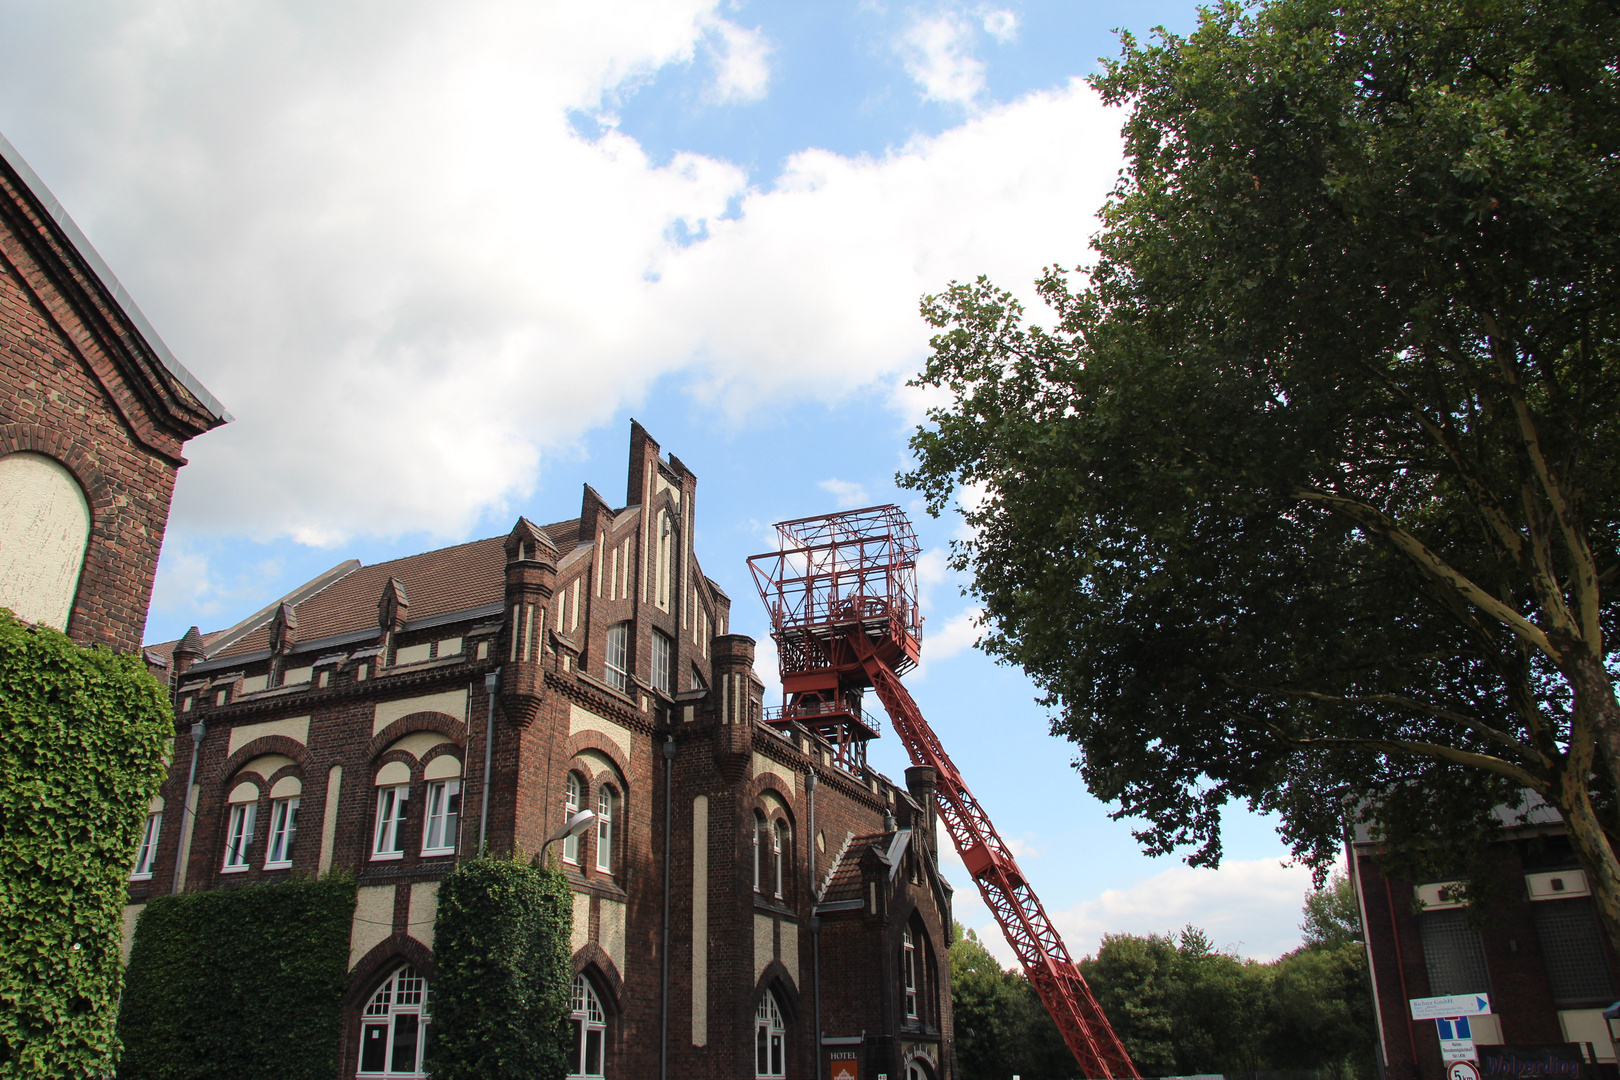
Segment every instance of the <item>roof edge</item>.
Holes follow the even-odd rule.
[[[49,216],[100,281],[114,301],[140,334],[167,371],[191,393],[213,417],[225,423],[234,419],[221,403],[174,355],[131,296],[55,195],[4,135],[0,132],[0,156],[42,204]]]

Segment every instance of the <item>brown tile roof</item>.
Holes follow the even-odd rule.
[[[860,862],[866,851],[876,848],[880,853],[888,851],[894,833],[854,837],[850,842],[841,859],[830,875],[826,890],[818,902],[823,903],[862,900]]]
[[[397,578],[405,585],[409,622],[501,602],[504,595],[505,554],[501,535],[357,568],[295,605],[297,624],[296,640],[303,642],[377,627],[377,603],[389,578]],[[272,604],[263,624],[208,659],[243,655],[269,648],[269,623],[275,612]],[[577,546],[579,518],[539,527],[564,555]],[[146,646],[154,656],[171,661],[175,641]],[[202,636],[207,647],[222,637],[224,630]]]

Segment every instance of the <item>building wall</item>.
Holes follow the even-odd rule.
[[[183,807],[192,748],[190,724],[201,720],[194,835],[164,828],[151,880],[131,882],[131,909],[174,886],[182,862],[184,889],[205,889],[337,867],[355,870],[361,890],[354,930],[342,1075],[354,1075],[360,1034],[359,1011],[377,985],[404,961],[432,977],[431,918],[438,879],[477,846],[487,736],[490,740],[488,842],[491,850],[536,853],[565,817],[564,792],[570,772],[582,778],[591,810],[604,784],[617,794],[610,870],[598,869],[596,835],[581,836],[576,862],[562,861],[563,844],[549,848],[575,890],[574,960],[608,1011],[608,1076],[649,1077],[658,1074],[667,959],[669,1076],[753,1076],[755,1013],[764,992],[774,993],[786,1020],[790,1077],[815,1076],[813,921],[818,894],[848,838],[908,829],[932,837],[905,790],[875,773],[850,774],[832,763],[828,746],[802,728],[779,731],[765,724],[752,639],[726,633],[730,601],[703,575],[688,546],[696,478],[633,428],[631,504],[616,514],[588,487],[577,523],[540,528],[521,520],[506,539],[500,615],[415,617],[392,582],[377,602],[376,628],[327,640],[298,641],[295,611],[212,658],[172,655],[179,727],[164,806]],[[948,986],[949,899],[930,858],[881,876],[877,908],[826,915],[821,925],[823,1031],[867,1036],[862,1053],[898,1078],[902,1054],[920,1048],[950,1076],[948,994],[924,1026],[903,1024],[898,964],[900,925],[917,913]],[[461,840],[456,855],[420,856],[424,770],[444,755],[460,759],[463,790]],[[392,761],[410,770],[412,789],[403,858],[380,863],[370,856],[376,814],[375,775]],[[248,871],[223,873],[230,794],[245,768],[267,756],[256,843]],[[300,777],[299,837],[290,869],[262,869],[271,786],[286,776]],[[754,890],[752,832],[756,810],[789,825],[784,896]],[[609,626],[629,621],[629,678],[622,691],[610,685],[605,654]],[[654,631],[668,635],[676,677],[667,692],[649,683]],[[460,653],[424,658],[424,642],[457,638]],[[278,672],[314,667],[312,682],[278,687]],[[484,679],[500,668],[493,718]],[[816,830],[827,838],[821,851],[810,828],[813,775]],[[670,888],[667,956],[664,915],[666,866]]]
[[[1424,957],[1422,920],[1426,911],[1448,910],[1443,904],[1418,907],[1417,887],[1425,884],[1382,875],[1374,845],[1359,842],[1351,847],[1352,873],[1362,911],[1378,1014],[1380,1048],[1387,1080],[1443,1080],[1445,1074],[1435,1022],[1410,1020],[1409,1000],[1455,992],[1435,985]],[[1474,915],[1488,978],[1492,1015],[1474,1023],[1475,1043],[1540,1044],[1565,1042],[1592,1025],[1592,1014],[1602,1006],[1598,1002],[1557,1003],[1535,925],[1535,903],[1527,888],[1488,911]],[[1542,868],[1526,864],[1521,851],[1527,843],[1540,852],[1559,845],[1562,829],[1553,826],[1501,843],[1502,872],[1515,881]],[[1596,943],[1604,961],[1620,985],[1620,967],[1606,939]],[[1592,1040],[1600,1061],[1615,1062],[1614,1052],[1604,1039],[1587,1034],[1580,1041]]]
[[[74,244],[70,219],[53,217],[46,208],[54,203],[30,172],[25,177],[10,145],[0,138],[0,329],[0,460],[16,454],[39,454],[64,467],[80,490],[88,517],[87,543],[81,559],[64,553],[63,534],[81,526],[67,520],[70,499],[54,499],[54,508],[25,529],[17,529],[24,508],[47,509],[23,480],[39,470],[0,468],[0,510],[8,520],[4,577],[0,581],[0,602],[63,630],[81,644],[102,644],[130,652],[139,646],[184,441],[224,421],[223,413],[202,405],[162,364],[131,305],[121,306],[99,270],[99,256]],[[18,542],[35,550],[19,557]]]

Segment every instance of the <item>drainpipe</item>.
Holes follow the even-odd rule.
[[[815,913],[816,896],[815,891],[816,872],[815,863],[816,826],[815,821],[815,796],[818,783],[818,777],[813,768],[806,774],[805,783],[808,795],[808,826],[807,863],[809,871],[808,903],[810,912],[809,925],[812,936],[813,966],[813,1008],[815,1076],[817,1080],[822,1080],[822,1039],[819,946],[820,919]]]
[[[663,754],[665,761],[665,795],[664,818],[662,963],[660,1058],[660,1080],[668,1080],[668,1041],[669,1003],[671,872],[672,790],[673,765],[677,747],[672,733],[666,739],[663,746]]]
[[[179,835],[177,839],[173,893],[177,894],[181,887],[181,874],[184,863],[181,840],[189,841],[194,831],[194,820],[196,809],[192,802],[200,747],[205,734],[205,723],[200,720],[191,724],[191,733],[193,745],[187,784],[185,789],[182,803],[184,810],[181,818]]]
[[[489,803],[490,777],[492,766],[493,720],[500,668],[485,675],[485,687],[488,702],[484,735],[485,741],[484,769],[482,782],[479,842],[480,856],[486,852],[487,822]]]

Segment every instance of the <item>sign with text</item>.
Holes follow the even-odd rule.
[[[1442,1058],[1446,1063],[1477,1060],[1468,1017],[1459,1016],[1436,1019]]]
[[[1447,1070],[1447,1080],[1481,1080],[1481,1075],[1477,1064],[1471,1061],[1457,1061],[1449,1064]]]
[[[1479,1048],[1479,1061],[1482,1080],[1588,1080],[1589,1074],[1581,1047],[1573,1043],[1562,1044],[1506,1045],[1486,1045]]]
[[[1412,1020],[1432,1020],[1491,1013],[1488,994],[1467,994],[1409,999]]]
[[[832,1049],[827,1051],[828,1057],[828,1067],[827,1074],[831,1080],[859,1080],[858,1049]]]

